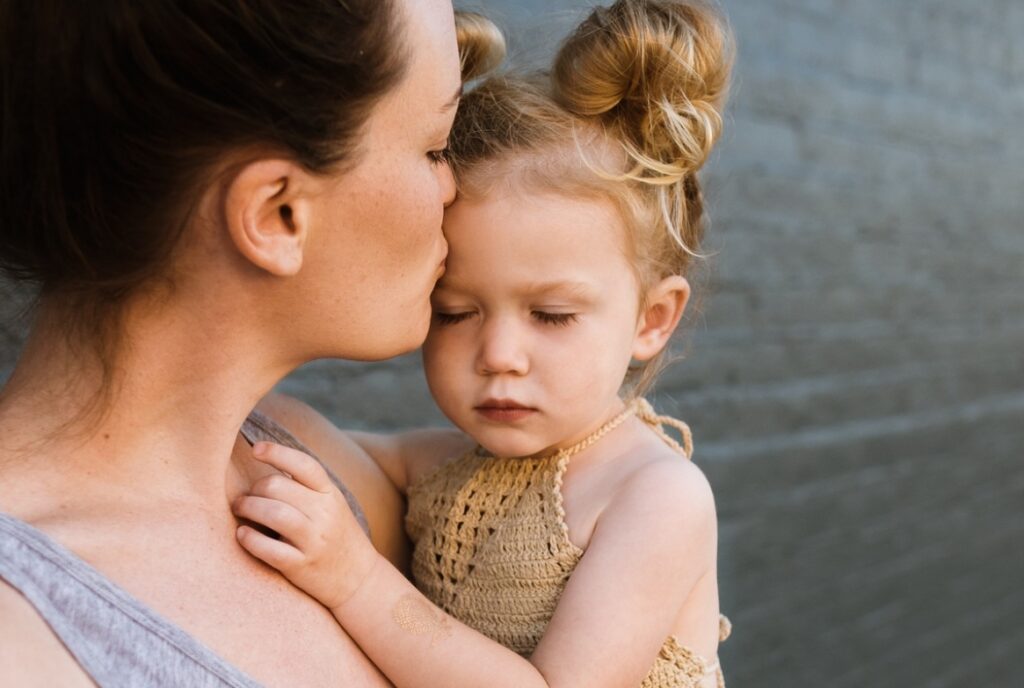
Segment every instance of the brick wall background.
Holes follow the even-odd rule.
[[[737,629],[721,652],[730,686],[894,687],[1015,686],[1024,681],[1024,470],[1024,233],[1021,218],[1024,202],[1024,3],[1008,0],[721,0],[738,36],[740,55],[727,135],[705,178],[717,252],[702,308],[677,343],[687,358],[665,375],[656,394],[659,406],[690,421],[697,439],[697,458],[715,487],[719,507],[722,605]],[[281,384],[346,426],[384,428],[438,422],[413,356],[371,366],[332,362],[310,364]],[[508,28],[518,62],[541,61],[589,1],[487,0],[478,5]],[[14,317],[19,295],[0,291],[0,378],[9,370],[24,329]]]

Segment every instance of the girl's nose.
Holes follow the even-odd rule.
[[[529,370],[529,358],[521,337],[514,326],[508,323],[496,322],[485,326],[481,331],[481,339],[477,359],[477,372],[482,375],[493,375],[502,374],[525,375]]]

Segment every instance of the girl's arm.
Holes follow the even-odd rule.
[[[257,408],[280,423],[301,440],[334,470],[337,463],[339,470],[334,471],[340,474],[354,462],[353,453],[370,457],[378,469],[373,479],[377,479],[382,472],[398,492],[404,495],[409,484],[445,461],[473,448],[476,444],[460,431],[449,428],[426,428],[383,434],[340,429],[309,406],[294,398],[275,393],[263,398]]]
[[[401,570],[407,570],[408,540],[404,530],[405,505],[403,496],[410,481],[446,460],[472,448],[473,444],[463,433],[449,429],[423,429],[390,435],[343,431],[302,401],[282,394],[272,393],[259,402],[257,409],[277,422],[302,442],[336,474],[353,493],[366,514],[374,547]]]
[[[270,394],[257,404],[257,409],[285,428],[312,451],[341,480],[357,499],[367,518],[374,547],[403,571],[408,567],[409,543],[404,528],[405,503],[402,494],[395,486],[385,470],[351,437],[305,403],[286,395]]]
[[[257,458],[291,475],[294,481],[275,480],[272,486],[256,484],[252,495],[239,498],[235,513],[274,529],[285,538],[279,542],[243,525],[237,534],[242,545],[327,606],[364,651],[398,688],[466,687],[555,688],[639,685],[654,661],[691,589],[713,566],[716,545],[714,507],[709,487],[698,469],[687,462],[657,462],[638,471],[606,509],[595,530],[586,553],[570,579],[546,633],[530,659],[525,659],[464,625],[437,609],[367,544],[350,511],[318,464],[300,452],[262,442],[254,449]]]
[[[355,431],[347,431],[347,435],[372,457],[388,476],[399,492],[406,495],[409,485],[415,483],[419,477],[429,472],[444,462],[460,455],[473,448],[476,444],[460,431],[454,429],[436,428],[423,428],[396,433],[384,434]]]

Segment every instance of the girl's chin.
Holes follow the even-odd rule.
[[[478,437],[477,440],[486,452],[493,456],[505,458],[520,458],[546,454],[547,446],[540,443],[508,442],[496,441],[481,441]]]

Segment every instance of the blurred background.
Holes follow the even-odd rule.
[[[665,374],[656,391],[656,406],[691,423],[696,437],[696,460],[712,481],[719,509],[721,604],[736,630],[720,651],[730,687],[926,688],[1024,685],[1024,390],[1024,41],[1024,3],[1014,0],[720,0],[738,38],[738,63],[724,139],[703,177],[712,223],[709,245],[716,254],[701,285],[701,305],[675,343],[684,358]],[[280,385],[347,427],[385,429],[444,422],[431,404],[415,355],[375,365],[319,362],[300,370]],[[479,0],[463,8],[484,10],[508,32],[515,64],[542,64],[592,1]],[[23,337],[24,323],[15,316],[24,297],[0,285],[0,381],[7,376]]]

